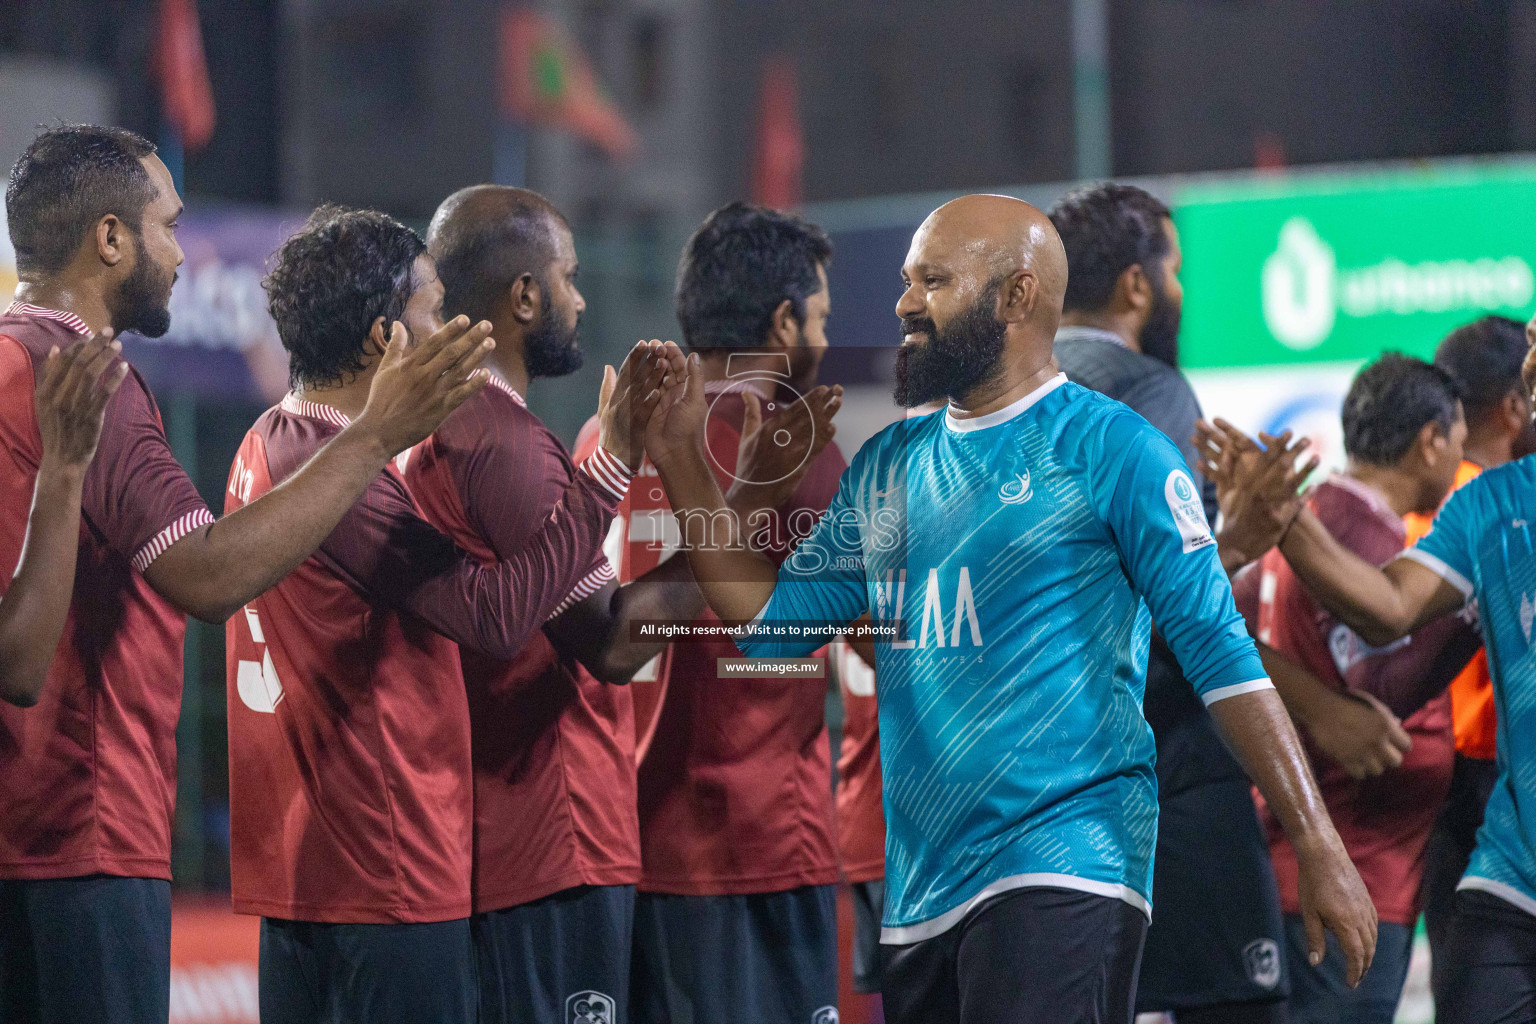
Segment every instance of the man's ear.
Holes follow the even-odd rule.
[[[391,325],[387,323],[384,317],[376,317],[370,329],[365,345],[365,354],[371,359],[380,359],[387,349]]]
[[[515,320],[520,324],[526,326],[532,324],[538,317],[542,304],[542,297],[538,282],[531,273],[524,272],[508,287],[508,297],[509,307]]]
[[[1136,263],[1124,269],[1117,279],[1111,297],[1111,304],[1139,314],[1145,314],[1150,311],[1154,301],[1152,287],[1142,264]]]
[[[1038,277],[1032,272],[1026,269],[1019,269],[1006,278],[999,290],[997,316],[1005,323],[1021,322],[1028,319],[1038,300],[1040,290]]]
[[[96,254],[103,264],[114,267],[127,257],[130,244],[128,227],[116,215],[108,214],[100,219],[96,225],[95,240]]]
[[[1445,457],[1449,441],[1448,434],[1436,420],[1430,420],[1421,427],[1418,444],[1421,456],[1427,466],[1435,466]]]
[[[765,342],[766,347],[791,349],[799,347],[801,327],[794,313],[792,300],[785,299],[776,307],[771,316],[769,328]]]
[[[1504,421],[1507,431],[1512,435],[1518,435],[1532,419],[1532,408],[1530,398],[1522,394],[1519,388],[1511,390],[1500,403],[1500,414]]]

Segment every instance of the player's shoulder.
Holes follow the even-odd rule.
[[[1461,513],[1494,512],[1525,505],[1536,495],[1536,453],[1485,470],[1450,493],[1445,506],[1446,510],[1454,507]]]

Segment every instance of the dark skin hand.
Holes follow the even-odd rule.
[[[0,604],[0,698],[24,708],[36,704],[43,690],[50,664],[61,638],[71,601],[79,538],[83,482],[100,438],[106,404],[128,373],[128,364],[117,359],[121,347],[108,329],[63,351],[52,347],[38,375],[35,402],[42,448],[26,538],[16,572]]]
[[[1371,646],[1384,647],[1424,624],[1463,607],[1467,600],[1455,587],[1433,571],[1412,559],[1397,558],[1378,569],[1336,541],[1314,515],[1303,506],[1285,530],[1279,547],[1294,571],[1318,602]],[[1221,430],[1208,436],[1210,444],[1258,447],[1254,441],[1234,430]],[[1244,493],[1232,499],[1236,501],[1275,504],[1271,517],[1281,519],[1285,514],[1279,503],[1296,499]]]
[[[1298,458],[1310,444],[1309,438],[1293,440],[1290,430],[1277,435],[1260,434],[1265,447],[1255,445],[1227,422],[1218,418],[1214,423],[1199,421],[1194,441],[1201,460],[1201,472],[1215,484],[1222,515],[1221,527],[1217,535],[1218,550],[1224,569],[1230,574],[1258,559],[1278,543],[1305,503],[1300,488],[1320,464],[1316,454],[1298,466]],[[1243,438],[1243,444],[1237,443],[1232,435]]]
[[[472,325],[461,315],[427,338],[413,343],[401,323],[394,323],[381,363],[374,375],[364,411],[297,472],[262,497],[176,542],[150,565],[144,575],[154,589],[183,612],[217,624],[275,584],[316,549],[394,455],[427,437],[451,412],[487,383],[488,375],[476,367],[494,346],[488,321]]]
[[[649,621],[688,622],[696,619],[705,606],[686,557],[672,557],[627,585],[609,584],[546,625],[546,632],[561,653],[581,661],[598,680],[624,684],[668,646],[668,641],[638,641],[631,636],[632,623]],[[775,437],[764,440],[761,408],[754,393],[744,392],[744,420],[737,461],[736,481],[725,499],[736,520],[751,530],[753,522],[762,522],[789,499],[816,458],[836,434],[832,419],[840,407],[843,388],[820,386],[770,420]],[[669,349],[669,377],[683,374],[686,364],[676,347]]]
[[[1374,777],[1400,765],[1412,742],[1397,716],[1376,698],[1367,693],[1350,690],[1336,690],[1281,653],[1261,643],[1258,647],[1267,672],[1291,715],[1308,733],[1319,750],[1342,767],[1353,778],[1360,780]]]

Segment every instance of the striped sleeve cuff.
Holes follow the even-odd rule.
[[[587,459],[582,462],[580,468],[599,483],[617,500],[623,500],[627,494],[629,484],[635,474],[619,459],[600,445]]]
[[[1272,682],[1266,677],[1235,684],[1219,687],[1206,692],[1201,695],[1203,702],[1207,707],[1221,700],[1253,692],[1274,688]]]
[[[566,598],[553,610],[545,621],[549,621],[557,617],[572,606],[599,590],[608,583],[617,578],[610,563],[605,559],[601,564],[580,581]]]
[[[1458,590],[1468,601],[1472,598],[1474,589],[1472,583],[1442,560],[1416,546],[1405,549],[1398,557],[1415,561],[1439,576]]]
[[[213,515],[205,508],[199,508],[180,517],[150,540],[132,557],[131,562],[134,569],[142,573],[162,554],[174,543],[194,530],[211,524],[215,521]]]

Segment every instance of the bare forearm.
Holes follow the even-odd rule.
[[[45,461],[37,475],[27,533],[18,568],[0,605],[0,699],[25,707],[36,704],[45,683],[48,669],[60,639],[68,612],[74,583],[84,468],[64,469]]]
[[[1333,847],[1340,844],[1299,739],[1279,695],[1274,690],[1260,690],[1216,701],[1209,709],[1231,749],[1265,799],[1298,853]]]
[[[1310,727],[1329,705],[1329,698],[1337,695],[1315,676],[1269,646],[1259,642],[1257,646],[1266,671],[1287,711],[1304,726]]]
[[[316,550],[388,463],[388,450],[372,432],[356,423],[336,436],[297,472],[262,497],[234,511],[207,528],[188,534],[156,559],[145,573],[149,582],[161,594],[186,613],[208,622],[222,622],[245,604],[273,586]]]
[[[648,642],[636,640],[633,624],[644,622],[689,622],[697,618],[705,606],[704,597],[695,583],[686,557],[676,555],[632,582],[615,589],[608,607],[610,616],[600,650],[594,659],[600,670],[594,672],[606,682],[624,683],[669,645],[666,640]]]
[[[733,626],[751,621],[769,601],[776,583],[778,571],[770,560],[746,544],[742,522],[724,498],[713,475],[700,454],[658,465],[658,471],[675,514],[691,570],[705,600],[722,621]]]
[[[1414,613],[1406,607],[1399,589],[1383,572],[1337,542],[1311,511],[1303,511],[1287,534],[1281,549],[1291,567],[1321,604],[1373,646],[1383,646],[1410,632],[1416,624]]]

